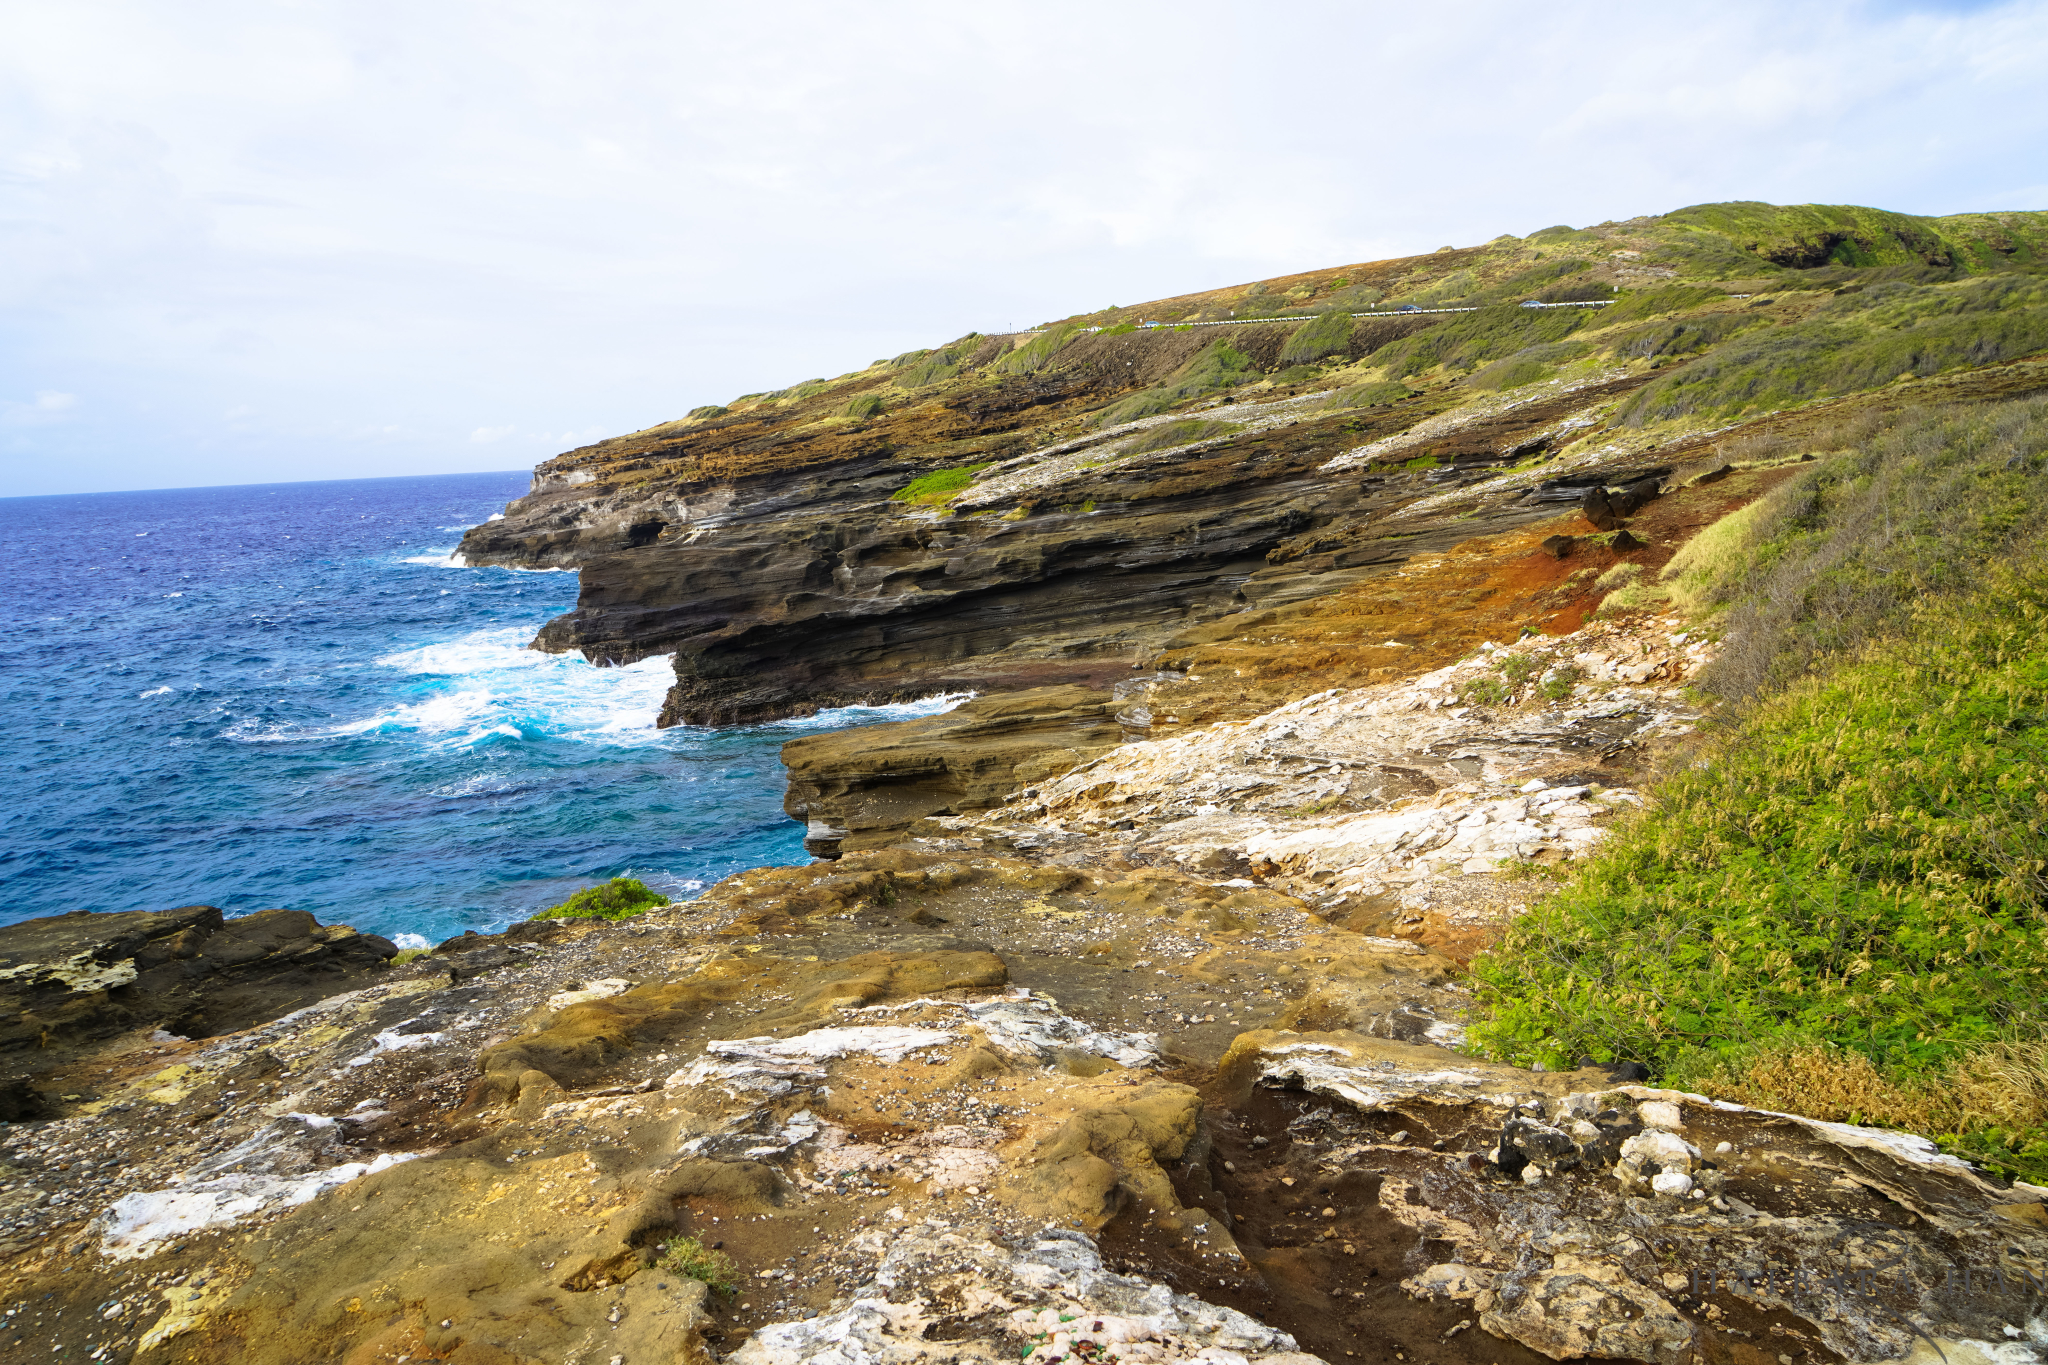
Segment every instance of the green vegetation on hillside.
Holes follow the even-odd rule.
[[[1381,381],[1348,386],[1333,393],[1326,406],[1333,409],[1360,408],[1382,406],[1412,396],[1414,392],[1407,385],[1390,381]]]
[[[1106,427],[1162,412],[1197,397],[1258,380],[1259,374],[1251,359],[1222,338],[1206,346],[1163,383],[1129,396],[1104,411],[1096,424]]]
[[[591,918],[615,921],[626,919],[650,909],[670,903],[670,898],[652,890],[638,879],[621,877],[577,892],[564,902],[534,915],[533,919],[564,919]]]
[[[1852,421],[1798,445],[1839,451],[1696,541],[1667,567],[1666,575],[1698,609],[1725,612],[1726,645],[1702,681],[1714,693],[1737,701],[1778,686],[1890,629],[1912,603],[1929,594],[1965,594],[1978,584],[1985,565],[2028,550],[2048,529],[2048,398],[1904,413],[1880,428],[1875,417]],[[1737,453],[1751,458],[1783,455],[1791,443],[1764,441]]]
[[[1387,378],[1397,380],[1442,366],[1470,369],[1540,344],[1559,341],[1588,323],[1592,309],[1537,310],[1504,305],[1457,316],[1437,326],[1378,348],[1364,363],[1382,368]]]
[[[973,482],[973,475],[993,463],[985,461],[980,463],[932,471],[920,476],[891,496],[893,500],[923,505],[938,505],[946,502]]]
[[[1730,640],[1710,682],[1746,700],[1718,741],[1657,788],[1655,801],[1474,964],[1487,1017],[1473,1031],[1475,1046],[1517,1062],[1644,1061],[1664,1080],[1821,1117],[1916,1127],[1978,1160],[2040,1180],[2048,1173],[2048,643],[2047,398],[1900,416],[1887,430],[1837,433],[1846,448],[1672,564],[1687,601],[1721,616]]]
[[[1308,364],[1345,351],[1350,343],[1354,322],[1347,311],[1329,311],[1295,331],[1282,348],[1279,358],[1281,366]]]
[[[1939,285],[1882,284],[1836,297],[1801,322],[1740,337],[1713,354],[1640,390],[1622,410],[1622,419],[1634,425],[1692,415],[1723,418],[1876,387],[1904,376],[1926,376],[1956,368],[1999,364],[2048,349],[2048,282],[2032,276],[2002,275]]]

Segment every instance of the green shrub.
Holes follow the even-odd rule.
[[[1242,424],[1228,422],[1188,419],[1167,423],[1147,431],[1120,453],[1128,455],[1186,445],[1225,435],[1242,429]]]
[[[975,464],[933,471],[920,476],[891,496],[893,500],[923,505],[943,504],[972,483],[974,474],[990,465],[991,460]]]
[[[1406,461],[1402,467],[1408,470],[1426,470],[1440,467],[1441,462],[1438,457],[1432,454],[1426,454]]]
[[[671,1273],[702,1282],[712,1291],[730,1295],[738,1289],[738,1272],[732,1260],[723,1252],[706,1246],[696,1236],[680,1235],[663,1241],[656,1266]]]
[[[648,909],[669,904],[669,898],[651,889],[638,879],[621,877],[577,892],[564,902],[531,916],[535,920],[590,918],[618,921],[638,915]]]
[[[1873,641],[1823,676],[1803,678],[1757,706],[1719,749],[1660,785],[1653,808],[1621,826],[1568,886],[1520,920],[1474,967],[1487,1017],[1472,1034],[1483,1051],[1516,1061],[1637,1060],[1666,1075],[1683,1059],[1695,1076],[1716,1056],[1734,1064],[1759,1049],[1821,1045],[1859,1054],[1891,1077],[1925,1076],[1978,1050],[2041,1036],[2048,955],[2048,565],[2036,560],[1994,569],[1968,594],[1917,601],[1897,637]]]
[[[1105,327],[1096,335],[1105,337],[1123,335],[1136,332],[1138,329],[1135,323],[1123,322],[1114,325]]]
[[[1320,372],[1314,365],[1293,365],[1278,371],[1269,377],[1274,385],[1290,385],[1306,382],[1317,378]]]
[[[872,394],[862,394],[851,399],[842,411],[844,416],[852,419],[863,420],[883,415],[886,410],[886,404],[880,396]]]
[[[1294,332],[1282,348],[1278,359],[1282,366],[1305,365],[1346,351],[1350,344],[1353,330],[1353,320],[1347,311],[1332,310],[1324,313]]]
[[[691,409],[686,415],[689,420],[700,420],[720,417],[728,414],[729,409],[722,405],[712,404]]]
[[[1404,384],[1396,382],[1373,382],[1345,387],[1334,392],[1325,406],[1330,409],[1366,408],[1390,404],[1413,395],[1414,391]]]
[[[401,966],[418,959],[432,954],[433,948],[410,948],[401,950],[389,960],[389,966]]]
[[[1258,371],[1248,355],[1234,347],[1225,339],[1219,339],[1205,347],[1160,385],[1125,398],[1105,411],[1096,421],[1098,426],[1107,427],[1163,412],[1196,397],[1244,384],[1258,378]]]

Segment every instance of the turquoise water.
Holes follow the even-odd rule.
[[[281,905],[389,935],[442,936],[501,926],[602,877],[633,874],[679,898],[740,867],[804,861],[800,825],[781,814],[780,744],[798,733],[940,711],[946,702],[834,711],[807,720],[733,729],[654,729],[652,721],[672,676],[665,657],[614,670],[522,648],[546,620],[574,605],[576,575],[458,567],[450,559],[462,532],[526,490],[522,472],[0,500],[0,567],[10,598],[0,633],[0,758],[10,789],[0,817],[0,922],[78,909],[127,910],[207,903],[236,914]]]

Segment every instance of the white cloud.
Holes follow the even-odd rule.
[[[52,424],[63,420],[77,404],[76,394],[42,389],[29,401],[0,401],[0,420],[12,425],[29,426]]]
[[[1281,13],[1201,0],[970,7],[916,0],[853,8],[814,0],[716,8],[629,0],[597,7],[317,0],[164,6],[137,0],[17,0],[0,11],[0,257],[0,370],[26,389],[93,393],[90,417],[22,423],[7,462],[11,490],[163,485],[167,466],[205,483],[279,477],[280,449],[298,478],[505,466],[718,401],[957,335],[1288,271],[1724,199],[1870,203],[1917,212],[2041,206],[2048,111],[2032,88],[2048,61],[2048,3],[1683,4],[1618,12],[1592,3],[1397,8],[1307,0]],[[225,440],[218,414],[249,407]]]

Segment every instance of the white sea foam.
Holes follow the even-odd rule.
[[[170,694],[174,690],[166,685],[144,691],[138,694],[139,699]]]
[[[376,659],[377,665],[419,678],[414,700],[403,702],[373,715],[335,727],[325,733],[341,736],[410,732],[432,737],[442,747],[464,747],[499,740],[565,738],[619,746],[655,742],[654,719],[674,677],[667,656],[656,656],[619,668],[599,668],[574,655],[551,655],[526,648],[527,626],[475,631],[458,639],[394,653]]]
[[[399,562],[445,568],[464,568],[469,567],[465,558],[452,547],[450,549],[430,551],[424,554],[403,557]]]
[[[856,705],[826,709],[808,717],[793,718],[771,723],[774,728],[805,730],[832,730],[860,724],[911,719],[943,714],[977,697],[978,693],[970,691],[938,694],[908,702],[877,705]]]
[[[426,936],[414,933],[400,933],[392,936],[391,941],[395,946],[402,950],[421,950],[430,948],[434,945]]]

